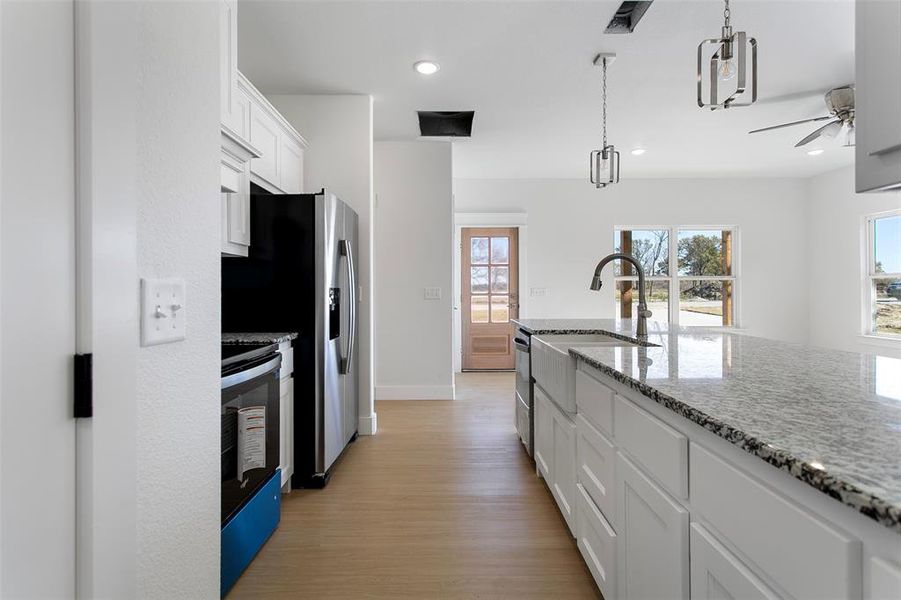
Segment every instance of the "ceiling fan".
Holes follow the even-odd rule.
[[[803,124],[808,123],[830,120],[830,122],[820,127],[799,141],[794,147],[801,147],[821,137],[828,138],[835,138],[843,129],[847,130],[846,146],[854,146],[855,89],[853,85],[848,85],[827,90],[824,98],[829,115],[787,123],[783,124],[754,130],[749,132],[751,134]]]

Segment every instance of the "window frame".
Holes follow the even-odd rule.
[[[659,281],[668,282],[668,321],[670,325],[694,328],[729,329],[736,329],[741,327],[741,294],[740,227],[733,225],[680,225],[674,226],[614,225],[614,240],[618,231],[640,231],[655,230],[668,232],[668,261],[670,273],[666,275],[646,276],[646,281]],[[732,253],[731,276],[682,276],[678,274],[678,234],[684,231],[730,231],[732,236]],[[683,325],[679,323],[679,303],[680,281],[732,281],[732,325]],[[614,276],[614,305],[616,284],[622,281],[637,282],[637,275],[625,276]],[[653,314],[650,320],[654,320]]]
[[[862,290],[861,315],[861,335],[865,337],[894,345],[901,344],[901,335],[876,332],[876,325],[875,312],[876,304],[875,285],[874,280],[892,278],[901,279],[901,272],[876,273],[875,225],[877,220],[895,217],[901,217],[901,209],[895,209],[866,215],[862,219],[862,236],[861,284]]]

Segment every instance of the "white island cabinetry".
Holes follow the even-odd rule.
[[[556,372],[545,387],[541,371],[535,372],[536,466],[574,535],[581,553],[605,600],[752,598],[879,600],[901,597],[901,536],[782,471],[585,362],[573,361],[569,377]],[[557,399],[546,389],[566,390],[572,397]],[[575,386],[559,386],[561,380],[573,381]],[[575,404],[575,414],[560,409]]]

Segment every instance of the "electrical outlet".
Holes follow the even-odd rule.
[[[530,297],[544,297],[548,295],[548,289],[544,287],[530,287]]]
[[[424,298],[428,300],[434,300],[441,299],[441,287],[425,287],[424,290]]]

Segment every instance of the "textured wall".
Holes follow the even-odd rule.
[[[145,2],[140,18],[138,62],[139,100],[137,115],[138,208],[137,221],[137,260],[139,277],[183,277],[186,281],[187,340],[181,342],[139,349],[137,363],[137,472],[138,596],[146,598],[218,598],[219,591],[220,472],[220,346],[219,85],[219,8],[216,2]]]

